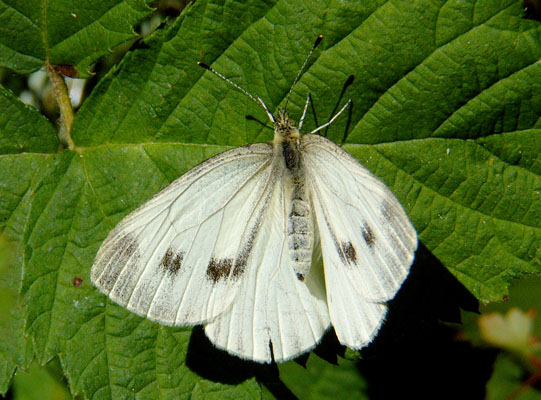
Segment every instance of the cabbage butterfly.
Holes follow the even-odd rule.
[[[274,116],[259,96],[252,95],[207,65],[198,63],[247,95],[264,109],[274,126],[274,142],[248,145],[224,152],[205,161],[180,177],[146,203],[122,220],[109,234],[96,255],[91,274],[93,283],[114,301],[140,315],[167,325],[188,325],[205,324],[205,332],[214,345],[234,355],[259,362],[285,361],[312,349],[332,323],[341,344],[359,350],[373,339],[384,319],[387,308],[384,302],[393,298],[407,275],[417,246],[417,235],[402,206],[387,187],[339,146],[315,133],[331,124],[348,106],[349,102],[326,124],[305,135],[300,133],[310,98],[309,95],[297,129],[284,108]],[[319,36],[287,95],[288,99],[310,56],[321,40]]]

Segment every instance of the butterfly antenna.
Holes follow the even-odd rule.
[[[297,75],[286,97],[286,100],[284,109],[287,109],[287,106],[291,95],[294,88],[296,84],[300,78],[308,62],[317,46],[319,45],[323,38],[323,35],[319,35],[315,42],[314,43],[312,48],[308,54]]]
[[[197,64],[202,67],[206,69],[219,77],[246,95],[257,104],[263,108],[267,114],[272,123],[275,123],[275,118],[261,98],[257,95],[255,96],[251,94],[243,88],[211,67],[203,62],[198,62]]]

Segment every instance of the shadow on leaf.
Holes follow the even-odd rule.
[[[485,393],[485,385],[491,374],[495,351],[475,348],[468,342],[457,340],[458,329],[451,324],[460,323],[460,309],[477,312],[478,302],[439,261],[424,245],[420,244],[409,276],[397,295],[389,304],[389,313],[383,326],[373,342],[361,352],[362,358],[358,363],[358,369],[368,384],[367,393],[371,399],[388,398],[397,394],[415,394],[416,398],[437,394],[438,398],[464,397],[469,398],[482,398]],[[213,381],[229,384],[237,384],[254,377],[277,398],[293,398],[293,394],[281,380],[275,363],[268,365],[242,360],[214,347],[206,337],[201,326],[193,330],[188,349],[187,366],[199,375]],[[324,336],[321,342],[312,352],[331,364],[340,364],[338,356],[344,357],[345,347],[340,344],[332,328]],[[311,352],[294,359],[299,364],[305,367]]]
[[[495,353],[491,350],[475,348],[468,342],[457,340],[458,329],[450,324],[461,323],[460,309],[474,312],[478,312],[478,303],[474,296],[452,275],[421,242],[409,276],[397,295],[389,304],[388,317],[374,342],[362,352],[363,359],[359,361],[358,368],[368,383],[368,394],[371,399],[389,398],[398,394],[402,396],[410,394],[418,398],[433,396],[440,398],[484,398],[486,383],[491,374]]]
[[[188,348],[186,364],[189,368],[203,378],[216,382],[227,384],[239,384],[248,379],[255,377],[259,383],[265,385],[270,392],[278,398],[291,398],[292,394],[279,378],[279,372],[276,363],[264,364],[243,360],[215,347],[206,336],[202,327],[198,326],[193,329]]]

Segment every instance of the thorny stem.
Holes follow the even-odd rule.
[[[60,111],[60,124],[58,133],[59,139],[62,145],[69,150],[73,150],[75,146],[71,136],[71,129],[74,119],[74,115],[67,87],[64,79],[54,68],[51,64],[47,63],[47,72],[54,89],[55,97],[58,103]]]

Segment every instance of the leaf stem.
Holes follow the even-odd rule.
[[[71,137],[71,129],[74,119],[74,115],[67,87],[64,79],[62,75],[58,73],[50,63],[47,63],[47,72],[54,89],[55,97],[58,103],[60,111],[60,124],[58,132],[59,140],[64,147],[70,150],[74,149],[75,145]]]

